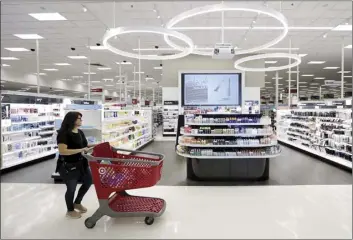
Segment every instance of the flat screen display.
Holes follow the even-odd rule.
[[[182,84],[182,106],[194,106],[201,105],[208,106],[221,105],[226,106],[237,105],[241,105],[241,73],[195,73],[184,73],[181,78]]]

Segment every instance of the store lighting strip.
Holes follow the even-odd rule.
[[[235,68],[242,71],[256,72],[277,71],[288,69],[290,69],[297,66],[301,63],[301,59],[297,54],[281,53],[271,53],[267,54],[264,54],[254,55],[246,57],[239,59],[234,62],[234,68]],[[243,67],[239,65],[241,64],[250,61],[263,59],[267,59],[268,58],[279,58],[294,59],[294,62],[290,64],[284,66],[280,66],[263,68],[259,68]]]
[[[250,53],[257,52],[270,47],[278,43],[285,38],[288,32],[288,25],[287,20],[283,14],[277,11],[267,7],[259,5],[244,4],[232,2],[210,5],[199,7],[186,11],[176,16],[166,23],[166,28],[171,29],[177,24],[184,20],[200,15],[217,12],[234,11],[253,12],[271,17],[276,19],[283,25],[283,29],[281,34],[277,37],[271,41],[262,45],[252,48],[235,51],[235,54],[245,54]],[[182,51],[186,48],[178,45],[171,41],[168,35],[164,35],[164,39],[168,45],[172,47],[181,51]],[[192,53],[195,54],[209,56],[214,53],[211,51],[201,51],[194,49]]]
[[[168,60],[181,58],[186,56],[193,52],[194,48],[193,42],[190,38],[183,34],[176,31],[164,28],[158,27],[146,27],[142,26],[140,27],[121,27],[110,29],[108,29],[103,37],[103,45],[110,51],[116,54],[127,57],[131,58],[147,60]],[[148,33],[159,34],[165,36],[170,36],[178,39],[184,42],[189,47],[181,49],[181,52],[171,55],[164,55],[160,56],[156,55],[142,55],[134,53],[123,51],[112,46],[108,41],[112,38],[121,35],[129,33]]]

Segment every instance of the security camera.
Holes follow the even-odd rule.
[[[164,64],[160,64],[161,68],[163,65]]]
[[[96,43],[97,47],[98,46],[102,45],[100,43]]]
[[[155,48],[158,49],[160,47],[156,45]]]
[[[52,90],[52,87],[50,87],[50,90]]]
[[[33,52],[35,52],[35,49],[33,48],[29,49]]]
[[[75,51],[75,48],[73,47],[70,48],[72,49],[70,50]]]

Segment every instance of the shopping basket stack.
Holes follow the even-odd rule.
[[[160,154],[122,149],[114,148],[107,142],[95,146],[92,154],[83,154],[88,159],[99,203],[99,207],[93,215],[85,220],[85,226],[88,228],[93,228],[101,217],[105,215],[112,217],[145,217],[145,223],[149,225],[153,224],[154,218],[162,215],[166,207],[166,203],[163,199],[147,197],[133,196],[128,194],[125,190],[150,187],[153,186],[160,180],[164,156]]]

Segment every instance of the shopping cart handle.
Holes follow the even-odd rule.
[[[155,153],[143,151],[138,151],[134,150],[124,149],[112,147],[112,150],[115,151],[120,151],[129,152],[133,154],[143,154],[148,155],[155,156],[159,157],[160,160],[164,160],[164,157],[166,157],[162,154]]]

